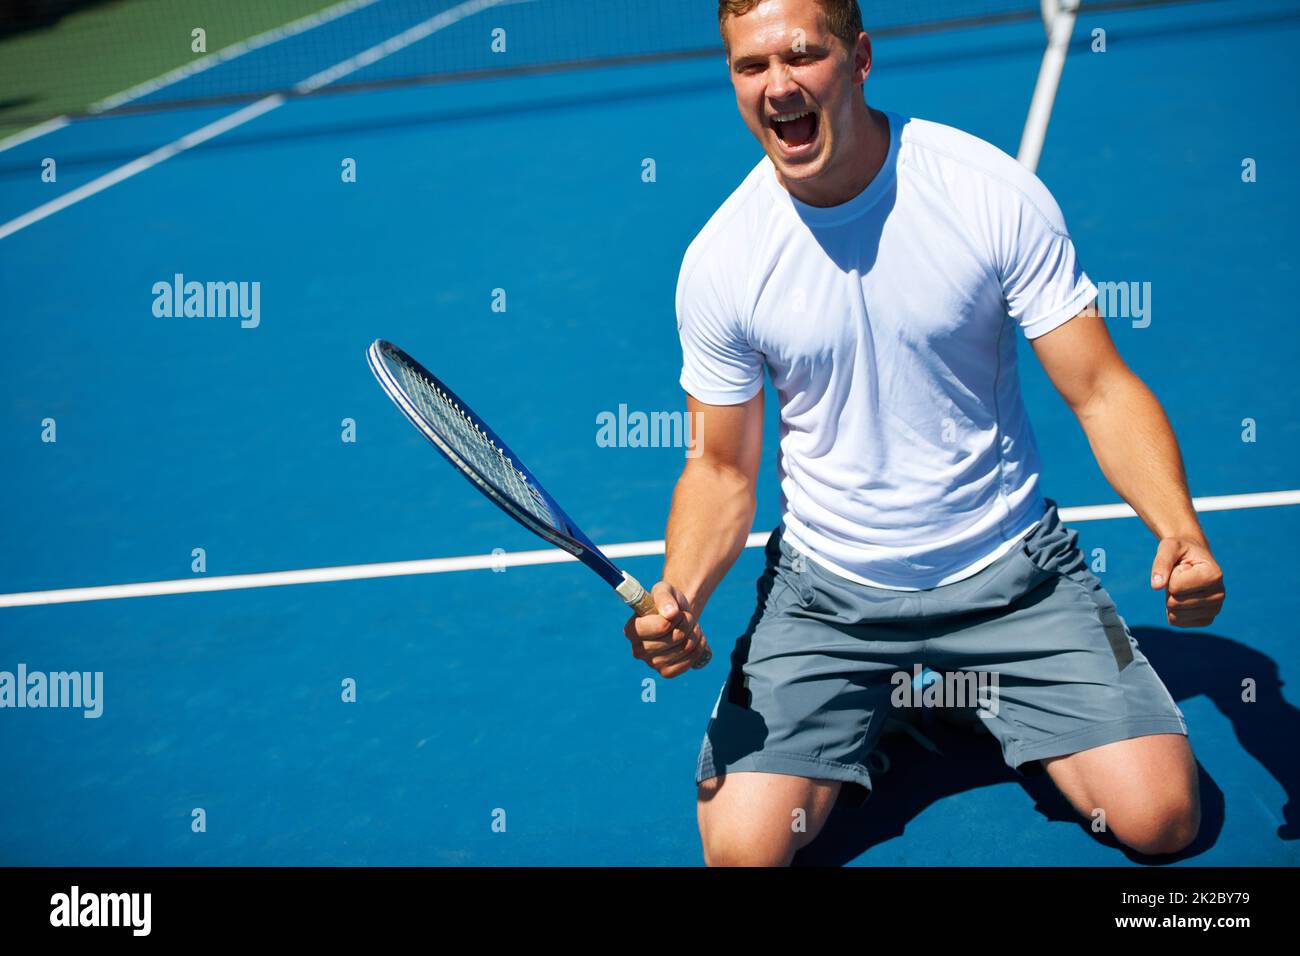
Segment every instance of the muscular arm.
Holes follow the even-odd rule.
[[[755,515],[755,489],[761,454],[763,415],[763,391],[742,405],[729,406],[708,406],[688,396],[687,405],[700,454],[688,461],[676,486],[667,527],[664,581],[676,586],[689,602],[697,618],[716,587],[742,551]]]
[[[699,615],[714,590],[743,548],[755,514],[755,487],[761,451],[763,399],[762,392],[738,406],[710,406],[688,397],[694,447],[700,454],[689,459],[676,486],[666,533],[666,558],[663,579],[651,589],[659,614],[630,618],[623,631],[632,643],[633,656],[644,661],[666,678],[678,676],[698,660],[707,644],[699,625]]]
[[[1166,620],[1179,627],[1196,627],[1211,624],[1226,598],[1222,572],[1214,558],[1192,504],[1183,463],[1174,433],[1161,405],[1146,385],[1123,364],[1115,349],[1102,318],[1092,307],[1051,332],[1031,341],[1051,379],[1082,424],[1100,468],[1113,488],[1129,503],[1160,542],[1151,569],[1151,588],[1166,590]]]
[[[1193,507],[1177,439],[1163,409],[1151,390],[1125,365],[1115,349],[1103,319],[1092,306],[1070,321],[1030,342],[1050,378],[1081,423],[1100,468],[1111,486],[1137,513],[1158,539],[1177,538],[1196,541],[1207,547],[1205,536]]]

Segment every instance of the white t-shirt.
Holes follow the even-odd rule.
[[[1077,315],[1097,294],[1080,267],[1060,209],[1039,179],[996,147],[951,127],[888,113],[892,143],[884,166],[864,192],[838,207],[812,208],[787,194],[765,157],[707,223],[685,253],[675,300],[684,361],[680,384],[706,405],[740,404],[761,390],[765,365],[781,400],[779,472],[785,537],[795,549],[840,575],[867,584],[901,590],[926,589],[963,579],[993,562],[1031,530],[1046,508],[1038,486],[1040,460],[1019,390],[1015,328],[1032,340]]]

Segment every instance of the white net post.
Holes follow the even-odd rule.
[[[1041,156],[1054,103],[1062,75],[1081,0],[1042,0],[1043,19],[1048,39],[1023,133],[1017,160],[1031,171],[1036,171]]]

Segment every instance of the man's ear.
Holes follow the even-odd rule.
[[[854,60],[855,82],[860,85],[864,85],[870,73],[873,56],[872,45],[868,34],[864,33],[860,34],[854,49]]]

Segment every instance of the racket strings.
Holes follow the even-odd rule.
[[[468,468],[490,481],[516,506],[548,527],[557,527],[549,508],[537,490],[506,454],[461,407],[455,398],[406,365],[386,355],[404,390],[419,405],[418,410]]]

